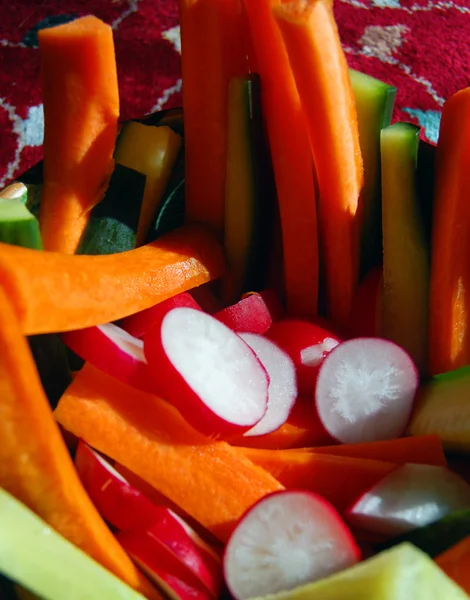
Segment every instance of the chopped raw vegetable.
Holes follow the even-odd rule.
[[[263,600],[398,600],[408,599],[419,600],[466,600],[469,596],[441,571],[430,558],[410,544],[404,543],[397,547],[373,557],[359,564],[318,582],[301,587],[291,591],[263,597]]]
[[[251,505],[269,492],[282,489],[282,485],[269,474],[249,461],[241,451],[223,442],[215,442],[192,429],[172,406],[156,397],[135,390],[86,364],[62,398],[55,412],[56,419],[67,430],[86,441],[90,445],[128,468],[157,489],[221,539],[226,540],[237,520]]]
[[[0,289],[0,396],[3,400],[0,404],[0,486],[37,513],[47,524],[133,587],[140,589],[145,593],[152,594],[150,586],[139,573],[116,541],[92,504],[81,484],[58,428],[54,421],[25,338],[21,334],[18,323],[11,306],[2,288]],[[2,533],[2,540],[7,540]]]
[[[41,68],[45,126],[44,145],[44,183],[42,193],[40,215],[40,226],[43,243],[46,250],[74,253],[88,221],[90,209],[102,200],[114,167],[113,154],[117,132],[117,124],[119,113],[119,97],[112,27],[93,16],[86,16],[64,24],[38,31]]]
[[[116,146],[114,157],[117,163],[125,166],[145,175],[146,179],[136,238],[136,247],[144,243],[158,208],[179,152],[182,141],[180,136],[166,126],[157,127],[131,121],[125,124],[120,133]]]
[[[8,199],[0,198],[0,242],[36,249],[42,249],[42,244],[38,221],[31,213],[21,199]]]
[[[274,3],[272,8],[284,39],[306,117],[311,146],[319,185],[319,216],[320,240],[323,256],[328,304],[328,315],[333,323],[340,328],[346,326],[358,280],[359,268],[359,203],[363,180],[363,167],[361,155],[356,109],[345,56],[343,52],[330,0],[293,0],[287,3]]]
[[[428,319],[430,259],[423,220],[420,211],[416,182],[416,167],[418,151],[420,128],[408,123],[396,123],[381,131],[382,181],[383,262],[383,312],[382,331],[384,337],[393,341],[406,350],[414,360],[421,374],[426,376],[428,365]]]
[[[0,527],[2,534],[0,541],[0,572],[12,578],[45,600],[63,600],[65,593],[68,600],[103,600],[107,598],[115,600],[144,600],[145,596],[137,593],[67,540],[50,529],[49,525],[5,491],[0,488]],[[155,592],[153,598],[157,599],[162,598]]]
[[[262,89],[262,106],[272,158],[281,223],[285,294],[289,314],[300,317],[311,317],[317,314],[318,294],[318,251],[316,201],[314,171],[305,120],[295,82],[282,38],[271,12],[271,0],[244,1],[244,5],[248,18]],[[279,261],[273,261],[275,269],[279,269]]]
[[[214,239],[203,230],[192,227],[187,227],[171,233],[157,241],[129,252],[106,256],[68,256],[63,254],[20,248],[0,243],[0,280],[18,316],[23,333],[30,335],[39,333],[62,332],[110,322],[146,308],[174,295],[218,277],[223,273],[223,260],[221,251]]]
[[[464,589],[467,594],[470,594],[470,536],[468,536],[461,541],[435,558],[435,561],[440,568],[462,588]]]
[[[429,353],[430,373],[433,375],[450,371],[470,363],[470,284],[467,258],[470,248],[470,203],[466,201],[470,194],[470,184],[468,176],[470,165],[470,154],[468,150],[468,141],[470,133],[470,87],[454,94],[444,105],[441,119],[439,140],[436,153],[431,266],[430,301],[429,310]]]
[[[339,510],[345,510],[354,500],[396,467],[392,463],[356,458],[309,453],[302,450],[270,450],[242,448],[244,455],[252,461],[270,473],[287,488],[296,488],[310,490],[322,496],[332,503]]]

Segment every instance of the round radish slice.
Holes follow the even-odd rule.
[[[175,405],[190,424],[204,433],[210,435],[224,436],[241,434],[259,422],[266,412],[267,408],[269,378],[265,369],[252,350],[237,334],[213,317],[197,310],[182,307],[170,310],[161,321],[146,334],[144,341],[144,350],[150,365],[154,370],[154,382],[157,392],[164,398]]]
[[[353,565],[360,560],[360,552],[350,532],[335,509],[323,498],[307,491],[286,490],[268,495],[258,502],[242,517],[227,544],[223,561],[225,579],[231,593],[238,600],[243,600],[289,590],[324,577]]]
[[[316,404],[320,419],[331,436],[343,443],[354,443],[369,442],[396,438],[402,435],[410,418],[413,402],[418,385],[418,372],[412,360],[404,350],[392,342],[377,338],[357,338],[342,343],[325,358],[319,373],[315,392]]]
[[[110,323],[79,330],[62,333],[62,339],[67,346],[84,360],[115,378],[134,387],[143,391],[150,392],[154,390],[143,348],[143,341],[134,337],[116,325]]]
[[[444,467],[416,464],[405,464],[391,472],[360,497],[347,512],[347,520],[353,525],[369,531],[389,536],[399,535],[434,522],[455,511],[470,508],[470,487],[461,477]]]
[[[341,341],[336,335],[317,324],[306,321],[294,319],[286,319],[275,322],[266,335],[284,350],[294,362],[297,373],[299,392],[303,394],[311,394],[314,389],[319,369],[324,359]]]
[[[268,388],[268,407],[265,415],[256,425],[244,434],[244,436],[259,436],[271,433],[279,428],[286,422],[295,403],[297,396],[297,387],[295,366],[287,354],[275,344],[263,336],[249,333],[240,333],[240,337],[246,342],[255,353],[267,371],[270,380]]]

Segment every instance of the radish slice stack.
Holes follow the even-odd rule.
[[[258,502],[242,517],[227,544],[223,562],[226,583],[233,596],[238,600],[243,600],[292,589],[303,584],[314,581],[353,565],[360,560],[360,552],[350,532],[335,509],[324,499],[310,492],[288,490],[268,495]]]
[[[419,380],[416,367],[409,355],[401,348],[392,342],[377,338],[357,338],[341,343],[325,358],[319,372],[315,394],[316,404],[319,416],[325,428],[333,438],[343,443],[358,443],[392,439],[402,436],[409,421]]]

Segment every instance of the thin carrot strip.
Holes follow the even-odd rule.
[[[87,223],[89,210],[103,199],[114,165],[112,157],[116,139],[119,110],[119,97],[112,28],[94,16],[87,16],[69,23],[41,30],[38,34],[40,54],[45,122],[44,153],[44,182],[40,212],[40,224],[43,243],[46,250],[74,253]]]
[[[159,491],[224,542],[243,512],[267,493],[282,489],[282,485],[260,468],[253,465],[240,451],[224,442],[216,442],[203,436],[191,428],[171,405],[157,397],[135,390],[86,364],[61,399],[55,411],[55,417],[63,427],[136,474]]]
[[[35,512],[53,528],[131,586],[143,592],[147,597],[156,599],[160,597],[135,567],[102,520],[83,488],[53,417],[26,340],[21,333],[15,314],[4,290],[0,288],[0,485]]]
[[[282,38],[271,12],[271,0],[245,0],[245,7],[249,22],[261,82],[263,111],[266,120],[281,219],[284,265],[284,281],[288,313],[295,316],[311,317],[316,315],[318,298],[318,243],[314,170],[307,130],[307,124]]]
[[[223,259],[221,251],[214,239],[203,230],[187,226],[160,238],[155,242],[134,250],[114,255],[98,256],[71,256],[59,253],[45,252],[0,244],[0,280],[17,313],[23,333],[27,335],[68,331],[110,322],[147,308],[179,293],[207,282],[220,276],[223,270]]]
[[[460,542],[435,558],[435,561],[440,568],[461,587],[470,595],[470,535]]]
[[[357,222],[358,204],[363,181],[363,169],[354,96],[351,86],[346,59],[341,46],[331,0],[293,0],[286,3],[274,4],[272,9],[284,39],[307,120],[310,142],[319,184],[319,216],[329,315],[332,322],[340,328],[346,325],[358,279],[359,249],[359,226]]]
[[[182,59],[183,105],[185,129],[186,214],[188,221],[208,224],[219,237],[223,237],[226,157],[228,85],[231,77],[245,74],[248,68],[244,42],[241,0],[225,0],[221,2],[210,0],[180,0],[180,12]]]
[[[441,440],[438,435],[424,435],[420,436],[366,443],[334,445],[302,449],[317,454],[324,454],[385,461],[401,465],[409,462],[447,467],[447,461],[444,454]]]
[[[396,467],[393,463],[356,458],[309,453],[301,450],[275,450],[241,449],[246,457],[254,463],[264,469],[279,481],[287,488],[297,488],[310,490],[326,498],[339,510],[344,510],[360,495]]]
[[[440,134],[436,152],[434,204],[433,215],[429,323],[429,350],[430,372],[433,375],[450,371],[470,363],[470,271],[468,265],[468,258],[470,251],[470,182],[468,178],[470,167],[470,152],[468,144],[470,133],[470,87],[456,93],[444,104],[440,128]]]

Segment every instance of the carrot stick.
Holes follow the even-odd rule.
[[[314,446],[331,443],[331,438],[325,430],[320,421],[310,399],[301,398],[297,400],[287,422],[275,431],[269,434],[261,436],[243,436],[229,441],[234,445],[244,447],[266,449],[284,449],[301,448],[309,446]]]
[[[284,264],[284,282],[288,314],[300,317],[311,317],[316,315],[318,298],[318,250],[316,204],[314,174],[306,121],[300,102],[299,96],[283,41],[271,11],[271,0],[245,0],[245,7],[249,22],[261,84],[262,93],[261,97],[271,152],[281,221]]]
[[[87,223],[89,210],[103,199],[114,165],[112,157],[116,139],[119,110],[119,97],[112,28],[94,16],[87,16],[68,23],[50,28],[40,30],[38,34],[41,66],[45,126],[44,149],[44,182],[40,212],[40,224],[43,243],[46,250],[74,253]]]
[[[192,429],[172,406],[157,397],[135,390],[86,364],[61,399],[55,411],[56,419],[65,429],[82,438],[90,445],[129,469],[163,494],[224,542],[239,518],[252,504],[268,493],[282,488],[281,484],[260,468],[253,465],[240,451],[224,442],[215,442]]]
[[[137,249],[113,255],[91,256],[71,256],[16,247],[0,243],[0,280],[17,313],[23,333],[27,335],[68,331],[110,322],[140,311],[179,293],[207,282],[221,275],[223,270],[223,259],[218,245],[205,231],[192,227],[186,227],[162,237],[157,241]]]
[[[358,278],[359,242],[357,217],[359,197],[363,183],[363,169],[354,96],[351,86],[347,64],[340,42],[331,0],[293,0],[286,3],[274,4],[272,9],[284,39],[303,106],[306,114],[311,147],[316,169],[319,187],[319,217],[326,283],[329,316],[333,323],[340,328],[346,326]]]
[[[470,204],[468,200],[470,193],[470,184],[468,177],[470,166],[470,151],[468,145],[470,133],[470,87],[455,94],[444,104],[440,128],[440,134],[436,152],[431,267],[429,327],[429,351],[430,371],[432,375],[450,371],[470,363],[470,272],[468,268],[468,257],[470,250]]]
[[[470,535],[435,558],[435,561],[440,568],[461,587],[470,595]]]
[[[180,12],[182,59],[183,105],[185,129],[186,216],[189,221],[201,222],[210,226],[219,237],[223,237],[226,156],[228,84],[232,76],[244,75],[248,68],[244,43],[241,0],[226,0],[219,2],[212,0],[180,0]]]
[[[385,461],[401,465],[409,462],[447,467],[447,462],[443,450],[442,443],[438,435],[423,435],[419,436],[367,443],[347,444],[309,448],[302,449],[316,454],[324,454]]]
[[[243,449],[244,455],[257,465],[264,469],[279,481],[287,488],[297,488],[310,490],[326,498],[339,510],[344,510],[360,495],[396,467],[393,463],[357,458],[309,453],[301,450],[277,450]]]
[[[144,577],[142,577],[113,536],[89,499],[81,484],[58,428],[54,420],[26,340],[21,333],[15,314],[4,290],[0,288],[0,486],[26,505],[58,532],[131,586],[141,591],[150,598],[160,598]]]

